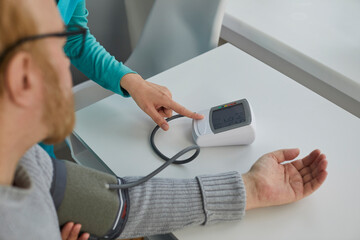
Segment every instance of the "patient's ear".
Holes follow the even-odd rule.
[[[22,107],[29,106],[33,104],[41,98],[42,89],[41,78],[41,73],[35,62],[33,57],[29,53],[25,52],[19,52],[11,59],[5,71],[5,90],[8,93],[11,100],[14,103]]]

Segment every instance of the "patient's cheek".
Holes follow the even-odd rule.
[[[67,99],[72,93],[72,80],[71,73],[69,68],[66,68],[62,67],[62,71],[58,74],[61,76],[59,76],[61,88],[63,91],[64,95]]]

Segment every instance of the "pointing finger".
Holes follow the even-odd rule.
[[[204,116],[200,114],[193,112],[185,108],[185,107],[174,101],[172,101],[169,107],[175,111],[176,112],[182,115],[196,120],[200,120],[204,118]]]

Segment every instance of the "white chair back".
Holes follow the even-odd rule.
[[[146,79],[201,54],[214,48],[218,45],[225,5],[225,0],[156,0],[152,8],[139,40],[133,52],[125,64],[126,65],[136,71]]]

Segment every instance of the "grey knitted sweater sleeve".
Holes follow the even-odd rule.
[[[222,173],[224,174],[199,176],[194,179],[164,179],[158,178],[152,179],[142,185],[129,189],[130,205],[130,210],[128,214],[128,222],[119,238],[130,238],[168,233],[192,225],[210,224],[222,221],[240,220],[244,216],[246,200],[245,190],[243,181],[239,173],[235,172]],[[125,180],[131,182],[139,179],[132,177],[126,177]]]
[[[241,176],[235,172],[214,175],[200,176],[194,179],[170,179],[154,178],[143,184],[129,189],[130,208],[127,214],[128,220],[120,238],[130,238],[149,235],[167,233],[192,225],[197,225],[215,223],[221,221],[240,220],[244,214],[246,196],[243,182]],[[53,173],[52,162],[48,155],[38,146],[34,146],[25,154],[20,162],[15,180],[16,186],[0,186],[0,239],[60,239],[59,224],[53,201],[49,190]],[[133,181],[139,178],[127,177],[125,181]],[[28,182],[28,184],[19,184],[22,182]]]

